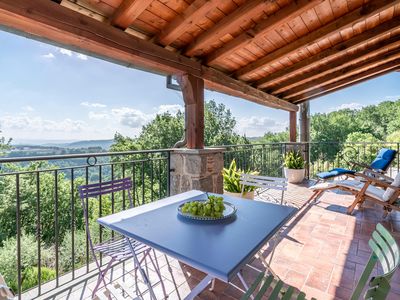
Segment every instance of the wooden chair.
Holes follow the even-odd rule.
[[[356,176],[356,172],[354,169],[358,168],[362,168],[364,169],[362,173],[369,175],[370,171],[381,174],[385,174],[393,161],[396,157],[397,151],[387,148],[383,148],[378,151],[376,158],[369,165],[364,163],[356,162],[349,162],[351,169],[337,168],[332,169],[326,172],[323,172],[316,174],[318,178],[317,183],[322,180],[325,181],[336,177],[340,177],[345,176],[345,179]]]
[[[347,211],[351,215],[357,205],[361,207],[365,200],[369,200],[379,205],[383,206],[384,212],[384,217],[386,217],[391,210],[400,210],[400,205],[399,201],[400,193],[400,172],[394,179],[384,175],[371,171],[373,177],[362,173],[356,173],[356,180],[345,180],[326,182],[315,185],[309,188],[314,192],[310,199],[311,200],[317,200],[326,190],[338,189],[349,192],[355,195],[355,200],[349,207]]]
[[[369,241],[369,245],[372,250],[372,253],[351,297],[351,300],[359,300],[365,287],[367,287],[362,299],[381,300],[386,298],[390,290],[390,281],[399,264],[400,256],[399,248],[396,242],[389,232],[380,224],[377,224],[376,229],[373,233],[372,237]],[[283,281],[273,275],[265,276],[265,273],[261,273],[252,285],[242,297],[241,300],[247,300],[254,297],[255,300],[266,299],[274,299],[293,300],[308,299],[304,293],[291,286],[286,285]],[[382,267],[383,274],[370,278],[373,270],[379,260]],[[269,297],[265,298],[268,291]]]

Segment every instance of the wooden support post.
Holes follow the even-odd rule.
[[[306,161],[306,175],[308,179],[311,177],[310,170],[310,143],[309,145],[310,139],[310,105],[309,101],[304,101],[300,106],[299,118],[300,128],[300,141],[302,144],[304,160]]]
[[[296,125],[297,117],[297,113],[294,111],[290,111],[289,130],[289,142],[296,142],[296,135],[297,123]]]
[[[186,127],[187,149],[204,149],[204,80],[189,74],[177,75],[177,80],[180,85],[182,91],[183,97],[185,104],[185,112],[187,120]]]
[[[310,141],[310,106],[309,101],[304,101],[300,106],[300,142],[304,142],[306,143]]]

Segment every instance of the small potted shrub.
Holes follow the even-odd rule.
[[[237,168],[235,160],[232,160],[231,164],[230,164],[229,168],[224,168],[222,174],[223,172],[224,186],[224,194],[237,197],[241,197],[247,199],[254,199],[254,191],[257,187],[248,186],[244,186],[244,190],[243,197],[241,194],[242,190],[242,186],[240,183],[240,175],[245,172]],[[259,174],[256,172],[252,172],[252,174]],[[249,171],[245,173],[250,173]]]
[[[297,151],[291,150],[284,155],[284,170],[285,176],[288,180],[288,182],[293,183],[298,183],[302,182],[305,176],[305,162],[303,156],[302,156],[300,151]]]

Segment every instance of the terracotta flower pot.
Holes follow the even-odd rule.
[[[242,193],[235,193],[229,192],[224,190],[224,194],[228,195],[229,196],[237,197],[245,199],[254,200],[254,191],[250,192],[245,192],[242,197],[241,194]]]
[[[284,168],[284,172],[285,176],[288,180],[289,183],[300,183],[304,180],[305,174],[305,169],[292,169]]]

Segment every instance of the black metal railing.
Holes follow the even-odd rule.
[[[94,270],[86,236],[82,209],[77,190],[78,185],[96,182],[102,182],[131,176],[134,185],[132,191],[134,205],[140,205],[169,196],[170,182],[170,149],[162,150],[47,156],[0,159],[0,272],[19,296],[29,294],[29,299],[44,294],[47,290],[59,287],[71,281],[82,277]],[[306,161],[307,177],[315,178],[316,173],[336,167],[350,167],[351,160],[370,164],[379,149],[384,147],[397,150],[397,155],[388,172],[391,177],[399,171],[399,143],[360,143],[314,142],[310,143],[273,143],[242,145],[225,145],[224,164],[226,168],[234,158],[239,168],[248,171],[257,171],[262,175],[283,177],[283,155],[293,149],[301,151]],[[107,235],[96,222],[97,218],[104,214],[118,212],[128,207],[128,199],[123,194],[103,198],[91,207],[94,211],[91,219],[95,240],[100,241]]]
[[[375,157],[380,148],[389,148],[397,151],[396,157],[388,171],[388,175],[391,176],[398,173],[400,168],[400,161],[399,157],[400,143],[393,142],[355,143],[321,142],[312,142],[308,143],[274,143],[239,145],[232,145],[224,146],[226,149],[224,156],[224,164],[226,168],[234,158],[239,168],[246,171],[257,171],[261,174],[269,176],[283,176],[283,162],[284,154],[291,150],[296,150],[302,152],[306,162],[306,172],[307,178],[311,179],[316,178],[317,173],[329,170],[336,167],[350,168],[352,166],[351,162],[358,162],[370,164]]]
[[[140,205],[160,199],[169,195],[170,150],[156,150],[152,151],[140,151],[105,153],[14,158],[0,158],[0,256],[7,259],[0,261],[0,273],[5,276],[8,283],[19,296],[29,290],[30,298],[40,295],[50,289],[56,288],[93,270],[84,224],[83,213],[77,189],[78,185],[130,177],[134,183],[132,191],[134,205]],[[96,241],[102,241],[104,233],[95,220],[106,212],[113,213],[128,208],[129,200],[123,195],[113,195],[108,199],[103,198],[93,207],[92,224]]]

